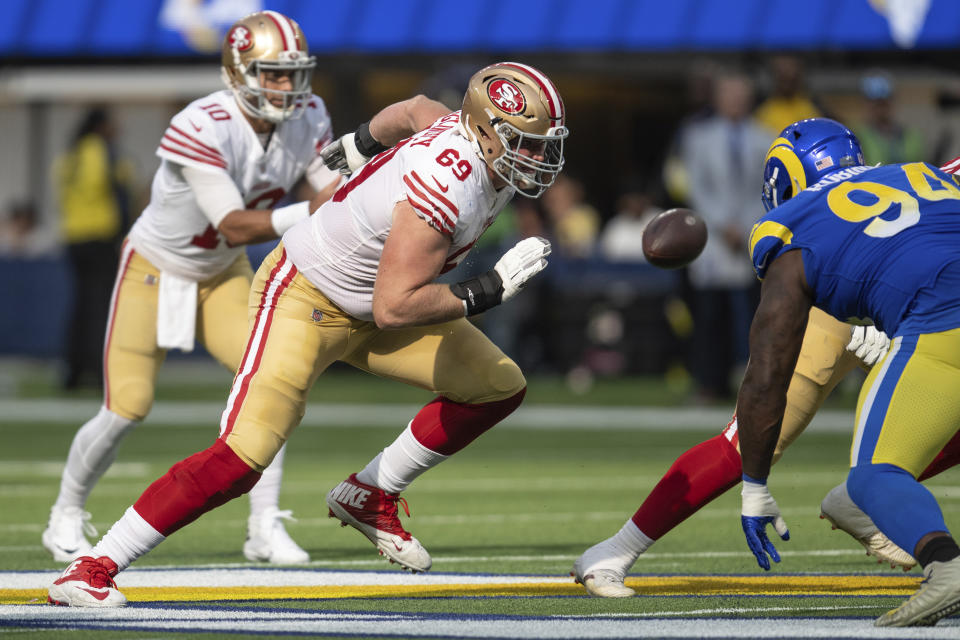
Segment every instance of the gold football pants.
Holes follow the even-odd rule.
[[[251,333],[221,421],[221,437],[240,457],[258,471],[266,467],[303,417],[307,394],[317,377],[332,363],[339,360],[376,375],[413,385],[460,403],[484,403],[510,398],[527,385],[518,366],[465,318],[439,324],[382,331],[372,322],[352,318],[332,303],[299,272],[286,255],[282,243],[264,261],[256,275],[250,294]]]
[[[125,242],[112,297],[104,347],[104,403],[107,409],[127,419],[142,421],[149,412],[153,402],[157,374],[167,351],[157,346],[157,312],[160,271]],[[196,339],[219,362],[231,371],[235,371],[242,355],[248,331],[246,306],[253,273],[246,254],[242,254],[232,265],[219,274],[198,284]]]

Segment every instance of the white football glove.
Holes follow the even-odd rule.
[[[551,245],[549,241],[543,238],[534,236],[522,240],[504,254],[493,268],[502,280],[503,292],[501,302],[507,301],[519,292],[532,277],[543,270],[547,265],[546,257],[551,254]]]
[[[886,355],[890,345],[890,341],[886,334],[872,326],[852,326],[851,339],[847,345],[846,350],[852,352],[867,366],[872,366]]]
[[[789,531],[776,502],[770,493],[767,485],[749,481],[745,477],[742,486],[742,500],[741,523],[749,548],[754,555],[760,567],[766,570],[770,569],[769,558],[776,562],[780,562],[780,556],[776,549],[767,536],[765,526],[771,523],[782,540],[787,541],[790,537]]]
[[[345,175],[349,175],[358,169],[370,159],[364,155],[356,148],[355,133],[351,132],[330,143],[320,151],[320,155],[325,165],[330,169]]]

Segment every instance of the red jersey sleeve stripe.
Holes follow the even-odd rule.
[[[217,156],[222,157],[221,152],[217,149],[206,144],[171,123],[169,128],[190,142],[202,148],[208,152]]]
[[[204,163],[226,169],[227,167],[226,163],[224,162],[215,161],[205,157],[188,154],[181,150],[173,148],[161,143],[160,148],[172,153],[194,161]]]
[[[163,135],[163,140],[169,145],[177,147],[181,147],[186,151],[191,152],[209,159],[216,162],[221,162],[225,163],[225,159],[221,155],[210,153],[189,143],[179,139],[172,135],[171,136],[169,131]]]
[[[452,232],[429,210],[414,200],[408,197],[408,202],[418,211],[422,214],[422,216],[443,234],[447,236],[452,236]]]
[[[430,194],[446,206],[454,218],[457,218],[459,214],[459,210],[452,202],[442,195],[439,191],[432,188],[425,183],[415,171],[411,171],[410,173],[417,182]]]
[[[455,222],[432,200],[418,189],[416,185],[411,181],[407,175],[403,175],[403,179],[410,190],[408,197],[412,196],[418,200],[424,205],[433,210],[440,215],[446,224],[452,230],[455,226]]]

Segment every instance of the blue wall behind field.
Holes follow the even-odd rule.
[[[22,58],[85,56],[112,58],[136,57],[202,56],[215,53],[226,25],[250,10],[271,8],[296,18],[304,29],[313,51],[323,54],[366,53],[418,53],[490,51],[518,52],[531,51],[694,51],[790,49],[797,50],[879,50],[906,47],[925,49],[954,49],[960,41],[960,3],[956,0],[930,0],[927,11],[887,18],[877,8],[895,4],[878,0],[600,0],[464,0],[353,0],[342,2],[311,0],[209,0],[200,3],[148,0],[5,0],[6,19],[0,23],[0,55]],[[897,43],[891,33],[891,22],[901,25],[906,39]]]

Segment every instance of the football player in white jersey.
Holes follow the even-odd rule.
[[[522,240],[483,275],[450,286],[436,282],[438,275],[458,264],[499,211],[516,193],[537,198],[562,170],[566,130],[563,104],[554,84],[537,69],[517,63],[501,63],[484,68],[471,78],[461,111],[451,113],[440,104],[419,97],[387,107],[354,133],[340,139],[326,155],[354,174],[315,215],[290,229],[256,274],[250,305],[255,316],[246,351],[222,416],[221,436],[213,446],[181,462],[150,486],[86,557],[76,560],[49,589],[49,601],[76,606],[124,606],[126,599],[112,580],[115,575],[175,531],[216,506],[251,489],[302,419],[309,387],[332,362],[340,360],[366,371],[434,391],[438,396],[415,414],[395,441],[326,495],[331,515],[361,531],[389,560],[411,571],[427,571],[433,562],[425,549],[399,522],[397,505],[407,506],[399,494],[418,476],[460,450],[517,408],[527,387],[521,370],[466,318],[508,300],[545,267],[550,243],[536,236]]]
[[[156,151],[162,162],[154,177],[150,201],[125,240],[112,299],[104,347],[104,401],[99,413],[80,428],[72,442],[56,502],[41,540],[57,561],[71,561],[92,549],[83,533],[95,534],[84,507],[89,494],[114,459],[123,436],[146,417],[152,405],[157,372],[169,348],[191,351],[196,339],[224,366],[236,372],[249,333],[247,307],[253,273],[243,245],[277,238],[330,197],[342,177],[325,166],[318,152],[334,138],[324,102],[310,91],[315,59],[309,56],[305,36],[295,21],[275,11],[262,11],[236,21],[225,37],[222,55],[223,78],[229,88],[198,99],[173,117]],[[281,521],[291,514],[278,508],[283,453],[282,449],[251,494],[251,510],[244,553],[249,560],[288,564],[306,562],[310,557],[288,535]],[[288,193],[297,203],[273,208]]]

